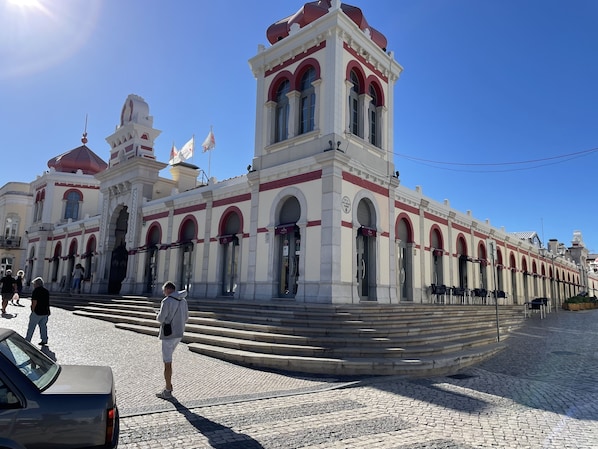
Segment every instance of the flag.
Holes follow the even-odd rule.
[[[171,165],[173,165],[179,162],[180,162],[180,158],[179,151],[178,152],[174,144],[175,143],[173,143],[170,154],[170,158],[169,163]]]
[[[193,156],[194,148],[194,137],[192,137],[181,149],[179,152],[179,157],[181,161],[184,161],[189,159]]]
[[[216,143],[215,141],[215,137],[212,131],[211,129],[208,135],[202,144],[203,150],[203,152],[206,152],[215,148]]]

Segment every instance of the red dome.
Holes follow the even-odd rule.
[[[49,168],[54,168],[57,172],[75,173],[80,169],[85,174],[94,175],[106,169],[108,165],[90,149],[85,144],[79,147],[64,153],[49,160],[47,164]]]
[[[269,43],[274,44],[288,36],[291,25],[297,23],[302,28],[326,14],[331,7],[331,0],[320,0],[305,4],[301,9],[294,14],[271,25],[266,32]],[[364,32],[368,28],[372,39],[381,49],[386,50],[387,44],[387,40],[385,36],[374,28],[369,26],[360,8],[351,5],[341,4],[341,8],[345,14],[351,18],[359,27]]]

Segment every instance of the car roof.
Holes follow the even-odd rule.
[[[14,330],[5,328],[0,328],[0,340],[2,340],[9,336],[11,334],[15,332]]]

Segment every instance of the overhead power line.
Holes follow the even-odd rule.
[[[561,155],[521,161],[494,162],[486,163],[466,162],[468,163],[449,161],[440,161],[416,157],[400,153],[395,153],[396,156],[424,165],[444,170],[467,172],[490,172],[494,173],[501,172],[528,170],[562,163],[588,155],[598,151],[598,147],[590,149]],[[500,167],[529,165],[535,164],[532,166],[513,168],[507,168],[500,170],[467,170],[466,167]],[[464,168],[451,168],[442,166],[459,166]]]

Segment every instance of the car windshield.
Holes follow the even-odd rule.
[[[42,391],[51,384],[57,375],[60,369],[59,365],[53,361],[18,334],[14,333],[0,342],[0,351],[8,361],[12,363],[33,383]]]

